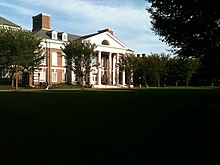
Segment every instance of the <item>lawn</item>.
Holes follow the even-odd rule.
[[[213,164],[218,159],[217,154],[219,150],[219,143],[216,135],[219,131],[220,89],[204,88],[154,88],[156,89],[110,90],[65,90],[22,92],[0,92],[0,100],[1,104],[0,113],[0,160],[6,165],[10,164],[17,165],[23,164],[52,165],[56,164],[63,165],[69,164],[80,165],[90,164],[101,165],[113,165],[117,164],[124,165],[163,164]]]

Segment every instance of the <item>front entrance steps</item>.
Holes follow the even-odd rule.
[[[125,85],[120,84],[116,85],[93,85],[93,88],[128,88],[128,85]],[[134,86],[131,85],[130,87],[132,88]]]

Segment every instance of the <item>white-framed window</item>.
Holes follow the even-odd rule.
[[[38,81],[42,82],[45,82],[46,80],[46,76],[45,72],[39,72],[40,74],[39,78],[40,80]]]
[[[67,33],[63,32],[62,35],[62,39],[63,41],[67,41],[68,40],[67,35]]]
[[[97,65],[97,57],[93,57],[95,58],[92,58],[91,62],[92,66]]]
[[[52,82],[57,82],[57,72],[52,72]]]
[[[67,66],[67,62],[65,56],[65,54],[63,54],[62,57],[62,66]]]
[[[58,56],[57,52],[52,52],[52,66],[57,66],[58,65],[58,61],[57,58],[58,60]]]
[[[42,53],[42,56],[44,56],[44,58],[41,62],[41,65],[46,65],[46,54],[44,53]]]
[[[62,82],[66,82],[66,77],[67,77],[65,72],[63,73],[62,74]]]
[[[92,80],[93,82],[97,81],[97,75],[93,75],[93,79]]]
[[[52,33],[52,39],[57,40],[57,32],[53,30]]]

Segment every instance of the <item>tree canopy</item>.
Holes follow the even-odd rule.
[[[83,87],[83,78],[85,75],[89,76],[91,65],[91,58],[94,53],[96,46],[96,45],[89,42],[89,41],[76,40],[74,41],[64,43],[64,48],[62,48],[62,49],[65,54],[65,58],[67,59],[68,67],[75,72],[76,76],[80,78],[80,82]],[[87,76],[87,80],[89,79]]]
[[[40,44],[41,42],[41,38],[39,38],[36,34],[31,32],[31,31],[19,29],[6,29],[0,28],[0,64],[3,69],[8,69],[11,73],[12,81],[12,83],[15,78],[16,82],[16,90],[18,90],[18,81],[19,77],[24,70],[28,71],[29,72],[33,71],[33,69],[38,67],[41,63],[41,61],[45,58],[42,53],[42,48]]]
[[[184,57],[201,57],[204,65],[208,66],[208,68],[215,68],[217,74],[220,76],[219,72],[220,70],[220,26],[220,12],[218,4],[218,1],[198,0],[168,0],[164,1],[160,0],[148,0],[150,6],[146,9],[150,14],[151,19],[152,29],[156,35],[160,36],[162,41],[166,42],[170,46],[175,53]]]

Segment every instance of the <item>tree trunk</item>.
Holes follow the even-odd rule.
[[[178,79],[175,83],[176,87],[178,86]]]
[[[14,88],[14,76],[12,76],[11,83],[11,87]]]
[[[158,87],[160,87],[160,78],[158,78]]]
[[[15,87],[14,83],[15,77],[15,71],[12,75],[11,82],[11,87],[14,88]]]
[[[17,70],[16,70],[15,74],[16,84],[15,83],[16,87],[15,85],[15,90],[18,91],[18,81],[19,75],[18,77],[19,74]]]
[[[81,89],[84,89],[83,81],[83,77],[85,76],[81,76],[79,77],[80,81]]]
[[[29,80],[28,84],[29,86],[34,85],[33,82],[33,77],[32,79],[33,74],[32,70],[29,74]]]
[[[186,89],[188,87],[189,79],[187,76],[186,81]]]
[[[131,85],[131,75],[129,75],[128,78],[128,84],[129,82],[128,87],[129,89]]]

